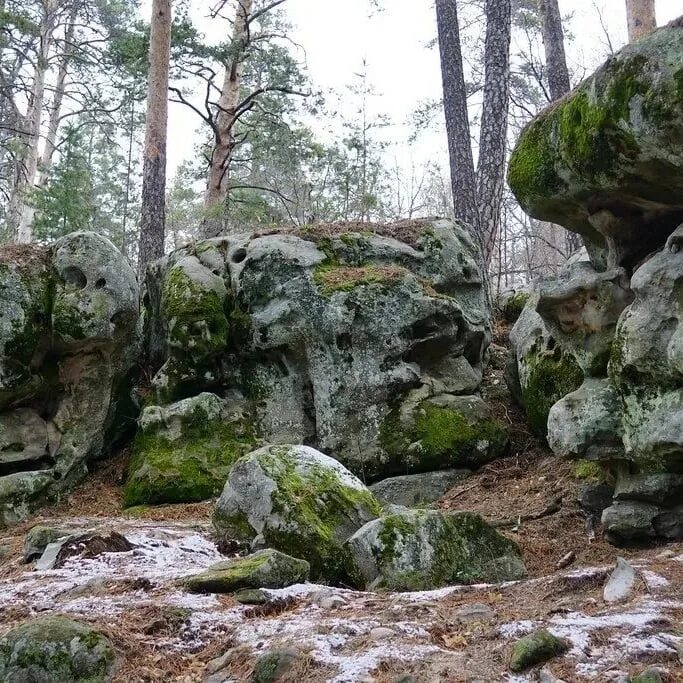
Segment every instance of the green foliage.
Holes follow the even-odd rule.
[[[34,234],[41,239],[53,239],[73,231],[89,229],[94,212],[93,197],[93,182],[87,156],[84,151],[84,140],[81,132],[75,126],[67,126],[60,144],[60,154],[58,162],[50,169],[47,186],[35,190],[33,200],[36,210],[34,225]]]

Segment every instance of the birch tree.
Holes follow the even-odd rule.
[[[147,264],[163,255],[165,227],[166,153],[168,114],[168,94],[172,15],[171,0],[153,0],[150,40],[146,128],[144,150],[142,203],[138,263],[138,271],[141,279],[144,275]]]
[[[657,25],[656,21],[655,4],[655,0],[626,0],[626,6],[628,30],[629,41],[634,42],[654,31]]]

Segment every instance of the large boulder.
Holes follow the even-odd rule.
[[[335,460],[307,446],[283,446],[263,447],[241,458],[232,466],[226,484],[213,512],[213,523],[217,534],[222,540],[265,545],[292,556],[307,560],[310,564],[312,578],[340,582],[347,581],[347,551],[343,543],[367,522],[379,516],[381,506],[364,484]]]
[[[470,513],[443,512],[434,510],[408,510],[383,516],[363,526],[346,542],[350,552],[356,586],[367,588],[385,588],[402,591],[413,590],[429,590],[449,585],[507,581],[523,578],[526,573],[517,545],[497,532],[478,516]]]
[[[544,110],[524,130],[510,159],[508,181],[521,206],[533,217],[562,225],[584,236],[595,256],[595,248],[607,250],[609,265],[623,265],[630,268],[664,241],[666,237],[683,219],[683,92],[680,81],[683,64],[683,17],[622,49],[563,99]]]
[[[0,525],[15,522],[26,516],[34,507],[57,496],[85,475],[88,461],[105,453],[121,432],[121,426],[135,421],[134,408],[128,399],[130,374],[137,361],[138,288],[134,272],[112,243],[98,234],[82,232],[65,236],[49,247],[34,245],[1,247],[0,252],[0,435]]]
[[[33,619],[12,629],[0,640],[0,681],[26,681],[45,682],[60,681],[78,683],[104,683],[110,680],[115,670],[117,659],[116,653],[110,641],[100,633],[85,625],[63,617],[49,616]]]
[[[159,368],[152,381],[156,400],[163,405],[206,391],[241,392],[264,440],[273,443],[308,443],[333,456],[356,473],[368,479],[449,466],[456,462],[448,449],[419,458],[411,447],[415,439],[406,439],[389,449],[381,436],[392,429],[396,415],[412,403],[415,389],[426,399],[442,395],[473,395],[481,383],[483,357],[490,335],[477,248],[464,226],[439,219],[383,225],[339,224],[307,227],[283,232],[237,234],[197,243],[174,252],[148,270],[145,299],[145,331],[150,361]],[[493,447],[476,458],[480,463],[500,452]],[[468,434],[472,427],[461,422]]]
[[[254,446],[253,424],[249,416],[244,414],[240,404],[231,407],[230,403],[211,393],[202,393],[167,406],[148,406],[139,419],[139,429],[135,439],[128,477],[124,492],[124,504],[128,506],[151,504],[197,502],[217,496],[223,487],[231,465]]]

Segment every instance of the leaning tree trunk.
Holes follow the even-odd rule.
[[[165,223],[166,150],[167,138],[169,66],[170,54],[172,13],[171,8],[171,0],[153,0],[149,56],[149,65],[146,128],[144,151],[141,221],[138,261],[138,274],[142,280],[148,263],[162,256],[164,249]]]
[[[220,234],[224,226],[224,210],[229,190],[230,168],[235,147],[235,125],[237,121],[237,109],[241,99],[240,95],[245,55],[249,42],[249,21],[253,6],[253,0],[238,0],[237,5],[231,45],[231,60],[227,66],[223,85],[218,104],[218,111],[215,124],[215,141],[211,156],[204,202],[205,217],[202,228],[203,237],[211,237]]]
[[[567,68],[562,21],[558,4],[558,0],[539,0],[539,9],[541,17],[543,41],[545,52],[545,64],[551,100],[555,101],[570,91],[571,87],[569,73]]]
[[[634,42],[654,31],[656,26],[655,0],[626,0],[626,5],[629,41]]]
[[[477,241],[481,243],[480,220],[477,206],[476,179],[470,137],[470,130],[467,103],[467,95],[463,67],[456,0],[436,0],[436,9],[444,98],[444,104],[455,217],[472,227]]]
[[[485,261],[489,263],[494,252],[499,232],[504,181],[509,100],[510,67],[511,13],[510,0],[486,0],[485,8],[487,21],[485,45],[485,79],[477,172],[477,196],[479,204],[480,225],[484,246]]]

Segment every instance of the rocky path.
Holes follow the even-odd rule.
[[[683,643],[683,544],[646,552],[630,562],[638,571],[637,585],[624,602],[613,606],[602,601],[602,589],[613,567],[592,567],[563,571],[515,583],[448,588],[431,592],[395,594],[363,593],[308,584],[266,592],[267,603],[257,606],[241,605],[230,596],[196,595],[184,591],[182,579],[223,558],[211,539],[208,527],[198,522],[157,522],[119,518],[60,519],[69,526],[119,531],[135,546],[132,551],[101,554],[93,558],[71,557],[58,569],[40,571],[20,561],[21,535],[12,536],[0,569],[0,635],[25,617],[41,613],[64,614],[90,623],[105,632],[124,655],[118,681],[248,681],[257,656],[272,648],[295,648],[301,654],[290,664],[292,679],[311,681],[392,681],[408,673],[418,681],[532,681],[537,674],[511,676],[507,669],[511,644],[519,637],[542,626],[571,643],[570,651],[549,663],[547,670],[563,681],[612,681],[657,664],[668,681],[682,680],[680,660]]]

